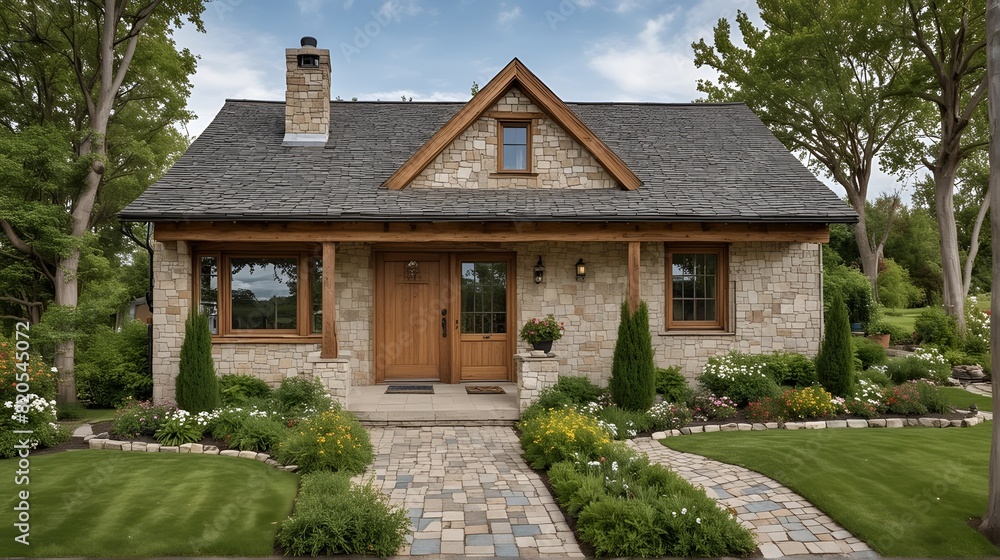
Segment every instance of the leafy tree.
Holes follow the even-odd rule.
[[[854,368],[850,326],[848,319],[847,306],[839,293],[834,293],[825,317],[824,334],[819,353],[816,359],[816,369],[819,382],[828,391],[834,395],[844,397],[848,396],[853,385],[853,374]]]
[[[918,306],[924,301],[924,293],[911,282],[909,273],[892,259],[886,258],[883,264],[883,268],[878,277],[880,298],[883,305],[892,308],[906,308]]]
[[[928,303],[941,302],[942,281],[940,251],[938,241],[938,226],[930,212],[925,208],[901,206],[897,213],[886,246],[886,255],[890,256],[908,272],[914,284],[924,292],[924,300]]]
[[[624,302],[621,309],[621,320],[613,356],[612,373],[609,384],[612,400],[621,408],[633,411],[646,411],[652,406],[656,392],[656,379],[648,310],[646,302],[641,302],[638,310],[631,312],[628,303]]]
[[[208,317],[192,310],[185,324],[185,333],[180,352],[179,372],[176,381],[176,396],[178,406],[192,413],[212,410],[219,406],[220,394],[211,351],[211,335]]]
[[[908,94],[924,101],[923,110],[910,129],[908,151],[915,154],[931,173],[934,183],[935,215],[938,223],[943,282],[942,298],[945,309],[957,322],[960,332],[965,332],[963,276],[961,264],[954,204],[954,190],[959,168],[966,159],[987,145],[987,137],[983,126],[986,108],[983,102],[987,95],[985,13],[985,4],[979,2],[927,0],[905,0],[897,26],[899,36],[919,54],[919,59],[912,67]],[[928,148],[926,139],[932,139],[932,144]]]
[[[116,213],[161,174],[183,150],[187,141],[174,125],[191,119],[185,105],[196,60],[188,50],[178,51],[171,33],[187,19],[202,31],[203,0],[144,0],[131,2],[111,0],[0,0],[0,148],[0,228],[4,232],[1,261],[17,265],[7,281],[25,280],[21,289],[5,283],[2,301],[37,321],[42,307],[59,315],[62,330],[53,359],[60,371],[59,402],[76,400],[74,371],[75,331],[87,256],[101,253],[94,229],[113,221]]]
[[[708,66],[719,72],[719,84],[700,79],[698,87],[712,101],[742,101],[761,118],[790,150],[808,152],[810,166],[828,175],[846,190],[848,201],[861,220],[853,229],[861,266],[873,287],[876,283],[878,265],[889,229],[872,230],[866,220],[866,201],[875,159],[897,133],[907,124],[914,98],[898,94],[903,70],[914,53],[885,32],[885,6],[863,0],[757,0],[764,28],[756,28],[747,14],[739,11],[736,20],[745,48],[732,41],[730,22],[721,18],[714,30],[714,46],[709,46],[703,39],[693,45],[696,66]]]

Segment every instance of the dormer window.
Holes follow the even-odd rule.
[[[530,143],[531,133],[530,121],[499,121],[499,147],[498,172],[515,172],[525,173],[531,171],[531,147]]]

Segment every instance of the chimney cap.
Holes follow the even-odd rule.
[[[300,47],[317,47],[317,40],[313,37],[307,36],[303,36],[300,41]]]

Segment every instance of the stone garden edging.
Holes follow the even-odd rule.
[[[652,433],[652,439],[657,440],[669,437],[702,433],[742,431],[759,431],[779,429],[793,430],[804,429],[867,428],[899,428],[917,426],[941,428],[952,427],[967,427],[974,426],[992,419],[992,414],[988,418],[981,413],[967,418],[950,420],[941,418],[876,418],[868,420],[864,419],[830,420],[791,422],[743,423],[709,424],[701,426],[692,426],[666,431]]]
[[[273,459],[269,454],[251,451],[221,450],[216,446],[196,443],[189,443],[178,446],[164,446],[160,444],[135,441],[121,441],[91,435],[84,437],[84,441],[89,444],[89,449],[101,449],[139,452],[182,453],[227,456],[257,460],[282,471],[294,472],[298,470],[298,465],[282,465]]]

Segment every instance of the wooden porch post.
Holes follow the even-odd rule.
[[[634,313],[638,310],[640,303],[640,242],[633,241],[628,243],[628,300],[630,312]]]
[[[322,275],[322,336],[321,359],[336,359],[339,355],[339,349],[336,331],[335,265],[336,242],[323,242]]]

